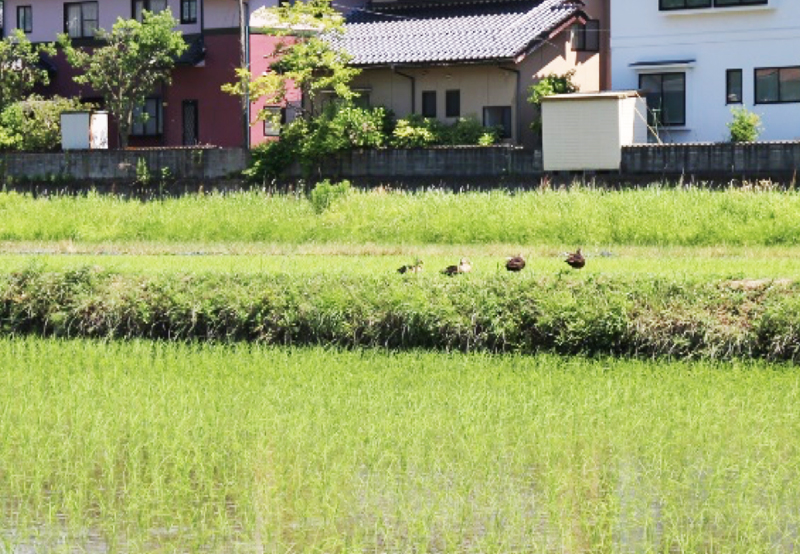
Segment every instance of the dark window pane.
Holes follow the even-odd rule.
[[[663,83],[663,116],[662,123],[666,125],[685,125],[685,76],[682,72],[675,74],[664,74]]]
[[[779,73],[779,69],[756,69],[755,74],[755,83],[756,103],[769,103],[780,101],[779,92],[779,82],[778,77]]]
[[[483,125],[486,127],[499,129],[501,138],[508,138],[512,137],[511,110],[511,106],[494,106],[492,107],[484,107],[483,112]]]
[[[446,117],[460,117],[460,90],[447,90],[446,93]]]
[[[422,116],[430,118],[435,118],[437,113],[436,106],[436,91],[422,91]]]
[[[779,73],[780,99],[781,102],[796,102],[800,101],[800,67],[793,67],[789,68],[781,68]]]
[[[726,75],[726,104],[733,104],[742,103],[742,69],[734,69],[732,70],[727,70]]]
[[[585,51],[599,52],[600,48],[600,24],[599,20],[591,20],[586,22],[585,31]]]
[[[645,96],[648,110],[648,124],[653,125],[685,125],[685,73],[665,73],[663,74],[646,74],[640,75],[640,91]]]
[[[585,46],[585,38],[584,27],[579,24],[573,24],[570,30],[570,38],[572,46],[572,51],[580,51],[584,50]]]

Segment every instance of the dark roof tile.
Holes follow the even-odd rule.
[[[389,6],[354,12],[349,16],[344,35],[334,42],[351,55],[355,65],[378,65],[398,63],[420,63],[511,58],[523,53],[537,39],[545,38],[548,33],[580,10],[582,3],[568,0],[510,0],[500,1],[484,0],[448,3],[438,2],[432,5],[417,5],[406,7]]]

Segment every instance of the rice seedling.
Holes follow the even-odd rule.
[[[642,362],[628,360],[389,352],[175,344],[155,342],[103,342],[4,338],[0,342],[0,546],[4,551],[191,552],[675,552],[791,552],[799,546],[800,493],[798,435],[800,431],[800,375],[790,366],[760,363]]]

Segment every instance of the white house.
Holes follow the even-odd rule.
[[[720,141],[728,138],[727,123],[731,121],[731,108],[743,106],[761,116],[764,128],[760,140],[785,140],[800,139],[800,0],[613,0],[611,12],[611,56],[612,88],[617,89],[638,89],[646,96],[650,119],[663,142]]]

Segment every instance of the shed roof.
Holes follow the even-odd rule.
[[[583,3],[579,1],[561,0],[452,0],[450,1],[403,3],[384,6],[373,2],[368,9],[352,11],[348,16],[344,36],[336,40],[353,58],[352,63],[360,66],[379,65],[462,62],[517,58],[545,42],[553,31],[582,12]]]

